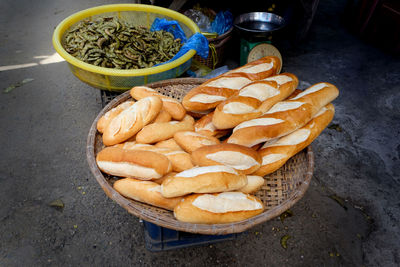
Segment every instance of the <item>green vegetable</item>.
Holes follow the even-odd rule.
[[[281,245],[284,249],[287,249],[287,242],[289,238],[290,238],[292,237],[288,235],[284,235],[281,239],[280,241]]]

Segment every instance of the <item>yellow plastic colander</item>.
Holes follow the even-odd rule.
[[[73,74],[82,81],[98,89],[113,91],[126,91],[137,85],[141,85],[158,81],[177,77],[184,73],[191,65],[192,58],[197,51],[191,50],[172,62],[157,66],[143,69],[125,70],[101,67],[92,65],[79,60],[68,53],[63,47],[63,37],[67,30],[82,20],[88,18],[93,20],[98,18],[114,16],[133,25],[140,25],[150,28],[153,22],[157,18],[164,18],[168,20],[176,20],[183,30],[187,38],[195,33],[200,32],[198,26],[190,19],[184,15],[175,11],[157,6],[138,4],[116,4],[95,7],[80,11],[64,19],[56,28],[53,34],[53,45],[55,49],[67,62]]]

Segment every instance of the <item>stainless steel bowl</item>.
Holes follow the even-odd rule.
[[[284,18],[276,14],[264,12],[251,12],[249,13],[241,14],[235,18],[234,22],[234,26],[243,34],[250,35],[254,37],[263,37],[267,36],[272,32],[279,30],[285,26],[285,22]]]

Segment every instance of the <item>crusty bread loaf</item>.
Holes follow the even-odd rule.
[[[157,183],[150,181],[144,181],[131,178],[125,178],[116,181],[113,185],[114,189],[123,196],[137,201],[149,204],[154,206],[163,208],[169,210],[173,210],[176,205],[181,202],[182,198],[181,197],[171,198],[166,198],[162,196],[160,192],[161,186]]]
[[[154,182],[160,185],[164,182],[163,181],[169,177],[175,176],[178,173],[173,171],[168,173],[167,174],[160,178],[152,180]]]
[[[295,96],[290,98],[291,101],[298,101],[311,104],[313,109],[313,116],[329,103],[333,101],[339,95],[339,91],[337,87],[332,84],[326,82],[322,82],[313,85]]]
[[[205,224],[218,224],[238,222],[255,216],[263,212],[264,206],[262,202],[257,197],[242,193],[243,192],[222,192],[224,193],[210,194],[195,194],[184,197],[182,201],[174,208],[174,215],[177,220],[190,223]]]
[[[161,177],[171,171],[172,167],[171,163],[166,156],[152,151],[136,150],[128,150],[117,147],[106,147],[97,154],[96,159],[97,164],[100,170],[108,174],[123,177],[128,177],[146,180],[156,179]]]
[[[166,96],[163,95],[159,93],[153,89],[145,86],[134,86],[130,91],[130,95],[135,99],[139,100],[143,98],[151,96],[155,96],[159,97],[162,101],[164,110],[168,112],[174,120],[182,120],[186,113],[185,109],[179,101],[173,98]]]
[[[180,151],[167,149],[165,150],[161,150],[160,153],[161,153],[167,157],[171,162],[172,166],[172,170],[176,172],[180,172],[194,167],[194,166],[191,159],[191,155],[184,151]]]
[[[195,150],[201,147],[206,146],[218,144],[220,143],[219,139],[215,137],[209,136],[194,132],[195,131],[181,131],[174,134],[174,139],[179,146],[183,148],[186,152],[191,153]]]
[[[334,106],[330,103],[319,111],[310,122],[301,128],[289,134],[278,139],[276,142],[267,143],[258,151],[262,158],[262,166],[253,174],[257,175],[264,176],[275,171],[285,164],[287,160],[308,146],[327,126],[334,117]]]
[[[251,61],[240,67],[233,69],[221,75],[230,77],[233,75],[245,76],[246,77],[253,81],[264,79],[271,76],[278,74],[282,63],[278,57],[274,56],[266,56],[257,60]]]
[[[201,111],[187,111],[187,114],[191,115],[192,117],[197,119],[201,118],[206,115],[210,113],[215,109],[213,107],[212,109]]]
[[[186,110],[198,112],[201,111],[206,111],[216,107],[221,102],[236,94],[244,86],[255,80],[263,79],[276,74],[280,67],[281,61],[276,57],[265,57],[249,63],[243,66],[211,79],[188,92],[183,99],[182,103]]]
[[[194,167],[191,159],[191,155],[184,151],[180,150],[174,150],[167,148],[162,148],[147,144],[142,144],[134,142],[125,142],[120,144],[115,145],[114,147],[119,147],[124,149],[133,150],[147,150],[163,154],[169,159],[172,165],[172,170],[176,172],[180,172],[190,168]]]
[[[272,106],[278,102],[283,100],[289,97],[293,97],[298,94],[295,91],[297,87],[299,82],[297,76],[291,73],[286,72],[279,75],[268,77],[262,81],[268,81],[276,87],[278,91],[276,95],[272,91],[270,96],[263,101],[258,109],[264,113],[268,111]],[[251,95],[251,92],[247,92],[247,94]],[[242,93],[246,95],[246,92]]]
[[[108,111],[101,117],[99,119],[97,123],[97,130],[101,133],[103,133],[105,129],[112,120],[113,119],[124,110],[129,107],[133,105],[136,102],[132,101],[127,101],[120,104],[114,108]]]
[[[249,194],[253,194],[260,190],[263,185],[264,185],[265,181],[265,180],[263,177],[255,175],[247,175],[247,185],[237,190],[243,193]]]
[[[161,187],[161,192],[164,197],[173,197],[186,195],[192,193],[209,193],[231,191],[241,188],[247,184],[247,177],[238,173],[231,167],[220,165],[215,165],[217,166],[196,167],[186,170],[164,180]]]
[[[147,125],[141,130],[137,133],[136,137],[136,141],[140,143],[154,143],[172,138],[174,134],[180,131],[194,131],[194,119],[187,114],[184,119],[185,120],[179,121],[173,121],[162,123],[154,123]],[[185,119],[186,117],[189,119]]]
[[[227,142],[244,145],[250,147],[263,142],[268,142],[274,139],[281,137],[290,133],[305,125],[321,108],[335,99],[338,95],[339,91],[334,85],[327,83],[319,83],[310,87],[295,97],[288,100],[279,102],[270,109],[265,114],[258,118],[243,122],[235,127]]]
[[[136,102],[132,105],[125,109],[114,118],[111,121],[108,125],[104,130],[103,137],[103,145],[109,146],[117,144],[127,140],[133,136],[139,131],[146,125],[152,121],[159,113],[162,107],[162,101],[157,96],[153,96],[144,98]]]
[[[303,90],[297,89],[295,89],[292,93],[287,99],[288,100],[289,100],[295,97],[299,94],[303,92]]]
[[[273,76],[250,83],[239,90],[238,94],[219,104],[215,109],[212,119],[213,125],[218,129],[229,129],[234,127],[240,123],[260,116],[271,108],[276,103],[285,99],[294,91],[298,84],[298,79],[294,74],[288,73],[285,73]]]
[[[173,137],[166,140],[160,141],[156,143],[155,142],[155,147],[163,148],[167,148],[173,150],[179,150],[183,151],[183,150],[176,142]]]
[[[117,147],[122,149],[131,150],[152,150],[150,151],[157,149],[152,145],[148,144],[144,144],[138,143],[135,141],[127,141],[122,143],[111,146],[113,147]]]
[[[194,125],[195,129],[195,132],[205,135],[209,136],[213,136],[217,138],[219,138],[229,134],[231,130],[227,129],[223,130],[222,129],[218,129],[213,125],[212,120],[214,112],[212,112],[205,115],[196,121]]]
[[[171,121],[172,117],[171,117],[170,113],[168,113],[163,107],[157,116],[152,122],[153,123],[163,122],[167,122]]]
[[[188,114],[187,113],[181,121],[182,122],[188,122],[194,125],[195,121],[193,117],[190,115]]]
[[[195,165],[201,166],[224,165],[232,167],[240,173],[249,174],[255,172],[261,165],[262,159],[258,152],[250,148],[240,145],[235,144],[221,143],[221,144],[205,146],[197,149],[192,153],[192,160]]]

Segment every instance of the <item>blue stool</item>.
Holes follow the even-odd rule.
[[[177,231],[162,227],[146,221],[142,221],[144,227],[145,247],[150,251],[160,251],[176,249],[199,245],[203,245],[210,244],[223,241],[234,240],[244,233],[237,234],[217,235],[208,235],[196,234],[179,231]]]

